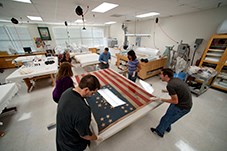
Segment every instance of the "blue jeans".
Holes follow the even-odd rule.
[[[109,64],[107,64],[109,63],[105,64],[101,62],[100,64],[100,68],[102,69],[106,69],[109,68]]]
[[[134,82],[136,81],[137,77],[137,71],[134,77],[132,77],[132,74],[128,73],[128,79]]]
[[[168,108],[166,113],[165,114],[161,119],[159,124],[156,128],[156,132],[157,130],[161,135],[165,135],[164,134],[167,129],[171,129],[171,124],[172,124],[188,113],[190,112],[190,109],[181,109],[175,105],[174,104],[170,104],[169,108]]]

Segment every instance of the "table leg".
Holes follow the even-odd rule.
[[[50,75],[52,82],[52,86],[56,85],[55,84],[55,81],[54,74],[50,74]]]
[[[24,78],[26,79],[23,79],[27,87],[27,92],[29,92],[32,86],[32,83],[31,83],[29,78]]]

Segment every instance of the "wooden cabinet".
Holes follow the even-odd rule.
[[[207,83],[216,88],[218,88],[226,91],[227,89],[227,35],[225,34],[222,35],[213,35],[210,39],[206,48],[202,56],[199,66],[203,66],[210,67],[214,68],[217,72],[218,73],[216,77],[213,78]]]
[[[12,61],[18,57],[20,56],[18,55],[4,55],[0,56],[0,67],[1,69],[14,68],[16,67],[15,64],[12,64]]]
[[[142,79],[146,79],[153,76],[158,74],[160,73],[162,68],[165,67],[167,59],[168,58],[162,58],[154,60],[153,60],[146,63],[144,62],[140,62],[141,68],[140,72],[139,70],[138,76]],[[126,55],[116,54],[117,59],[116,66],[121,69],[125,69],[126,67],[126,62],[127,64],[128,59]]]
[[[89,52],[90,51],[93,53],[97,53],[97,48],[89,48]]]
[[[14,68],[22,64],[17,64],[17,66],[11,62],[18,57],[22,56],[37,55],[45,55],[45,52],[35,52],[31,54],[20,54],[10,55],[4,54],[0,55],[0,69]]]

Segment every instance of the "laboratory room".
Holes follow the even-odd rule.
[[[163,151],[226,151],[227,145],[227,44],[227,0],[168,0],[91,0],[0,0],[0,151],[7,151]]]

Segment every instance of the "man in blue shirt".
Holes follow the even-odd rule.
[[[109,68],[109,62],[111,58],[111,54],[109,53],[109,49],[107,48],[105,48],[103,53],[101,53],[101,55],[99,57],[100,64],[100,68],[103,69]]]

